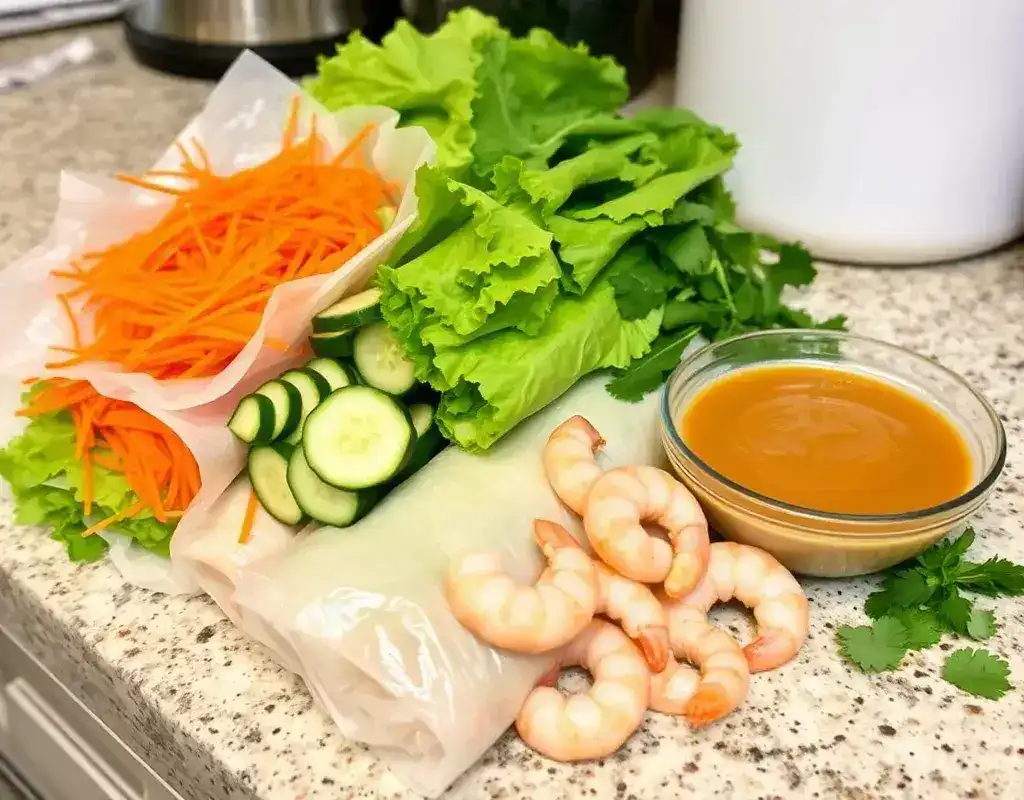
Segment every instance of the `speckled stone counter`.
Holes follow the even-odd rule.
[[[806,582],[813,609],[811,635],[796,664],[754,678],[750,698],[737,714],[696,734],[674,719],[653,715],[617,756],[591,765],[565,766],[545,761],[507,734],[454,788],[452,796],[472,798],[575,798],[772,797],[871,798],[1024,798],[1024,602],[993,601],[1002,628],[987,646],[1010,662],[1017,689],[996,703],[969,697],[941,680],[942,649],[911,655],[900,672],[866,677],[839,660],[832,630],[843,623],[861,624],[863,600],[873,580]],[[11,524],[9,503],[0,503],[0,621],[186,798],[396,798],[410,795],[364,748],[344,741],[299,683],[229,625],[209,601],[158,596],[123,585],[110,565],[72,566],[42,531]],[[804,303],[819,313],[845,312],[857,331],[915,348],[963,374],[988,395],[1006,424],[1011,454],[1006,471],[986,510],[975,520],[981,556],[1000,554],[1023,562],[1021,451],[1024,445],[1024,249],[1016,248],[960,264],[916,269],[875,270],[826,267]],[[90,31],[112,54],[109,61],[55,77],[34,88],[0,97],[0,267],[42,237],[54,208],[56,180],[61,167],[107,172],[145,168],[198,108],[209,87],[148,72],[129,61],[115,27],[99,27]],[[39,52],[68,34],[0,43],[0,62]],[[726,610],[717,619],[746,636],[746,623]]]

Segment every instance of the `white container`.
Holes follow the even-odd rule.
[[[742,146],[729,183],[737,199],[740,222],[752,228],[802,242],[818,256],[827,259],[894,264],[936,261],[980,252],[1001,245],[1024,233],[1024,0],[685,0],[675,101],[738,135]]]

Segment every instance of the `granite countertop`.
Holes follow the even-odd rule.
[[[533,798],[770,797],[858,798],[1020,797],[1024,789],[1024,604],[1007,600],[992,601],[1002,626],[987,646],[1008,661],[1019,688],[997,703],[973,698],[940,680],[941,648],[909,656],[900,672],[866,677],[838,658],[833,628],[862,622],[861,606],[873,580],[806,581],[812,608],[811,635],[796,664],[754,678],[748,703],[721,723],[696,733],[674,718],[652,715],[618,755],[597,763],[569,767],[539,758],[508,733],[457,784],[460,796]],[[363,747],[345,741],[297,680],[231,627],[208,599],[171,598],[128,587],[109,564],[74,566],[41,530],[13,525],[9,503],[0,501],[0,621],[186,798],[399,798],[408,793]],[[992,400],[1007,428],[1011,458],[988,506],[975,520],[981,556],[999,554],[1024,562],[1024,542],[1019,505],[1024,487],[1020,465],[1024,409],[1024,281],[1024,249],[1019,247],[961,263],[917,269],[822,268],[820,279],[803,301],[813,312],[847,312],[854,330],[926,352],[965,376]],[[154,74],[130,61],[115,25],[89,30],[112,55],[108,61],[50,78],[33,88],[0,97],[0,265],[5,265],[43,236],[54,209],[56,181],[61,168],[107,172],[145,169],[200,106],[209,86]],[[0,61],[31,55],[70,35],[63,33],[0,43]],[[744,625],[725,612],[718,621]]]

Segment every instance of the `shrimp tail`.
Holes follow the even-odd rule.
[[[756,639],[742,649],[752,673],[770,670],[787,662],[793,658],[799,650],[802,643],[795,641],[788,631],[776,628],[764,630]]]
[[[667,626],[644,626],[639,632],[636,641],[653,673],[659,673],[664,670],[669,660],[670,650],[669,636]]]
[[[542,551],[547,555],[551,549],[563,547],[573,547],[580,548],[579,544],[569,531],[561,525],[551,520],[535,519],[533,534],[535,541]]]
[[[730,695],[726,688],[720,685],[706,683],[702,683],[699,688],[683,709],[683,714],[692,728],[700,728],[726,715],[736,708],[738,704]]]
[[[603,447],[606,443],[606,441],[593,425],[585,418],[579,415],[576,415],[567,420],[563,425],[574,427],[584,433],[589,440],[592,448],[595,452]]]

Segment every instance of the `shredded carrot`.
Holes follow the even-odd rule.
[[[48,379],[31,397],[26,407],[17,413],[30,418],[63,410],[69,413],[75,425],[76,454],[83,466],[82,502],[87,515],[95,502],[93,480],[95,465],[122,473],[139,500],[129,511],[124,511],[90,529],[87,533],[102,530],[106,525],[148,509],[161,522],[178,517],[193,499],[199,488],[198,467],[191,452],[177,434],[157,419],[130,402],[102,397],[88,382],[64,379]]]
[[[283,132],[280,152],[261,164],[226,176],[216,174],[200,141],[177,145],[183,161],[181,168],[119,178],[126,184],[174,199],[171,208],[153,227],[99,251],[83,253],[69,265],[50,274],[64,284],[56,297],[69,321],[72,341],[53,348],[62,358],[46,366],[54,369],[101,361],[162,380],[211,377],[231,363],[258,329],[272,292],[281,283],[335,271],[383,231],[376,211],[394,202],[394,188],[365,164],[361,152],[376,130],[372,124],[361,131],[334,157],[315,127],[302,139],[297,100]],[[132,403],[101,397],[87,381],[47,379],[20,413],[32,417],[64,410],[74,419],[76,454],[83,466],[83,505],[89,514],[94,504],[94,467],[122,472],[139,500],[125,510],[89,529],[87,535],[146,509],[162,522],[180,516],[199,490],[201,481],[196,461],[178,435]],[[294,344],[270,337],[267,346],[287,352]],[[251,499],[242,535],[249,536],[255,500]]]
[[[295,104],[283,134],[281,151],[263,163],[227,176],[214,174],[202,145],[178,146],[184,162],[180,168],[120,179],[144,190],[174,197],[173,206],[154,227],[98,252],[84,253],[68,268],[52,273],[67,285],[58,296],[70,322],[74,342],[53,349],[66,355],[49,367],[66,367],[89,362],[107,362],[160,379],[207,377],[222,371],[238,354],[257,329],[273,289],[280,283],[335,271],[383,231],[377,210],[393,202],[393,187],[362,162],[363,147],[376,130],[369,125],[332,157],[322,136],[315,131],[300,139],[298,109]],[[270,340],[271,348],[286,350],[291,344]]]
[[[251,536],[256,512],[259,504],[258,499],[254,491],[250,490],[250,494],[239,537],[239,543],[244,544],[248,542]]]

